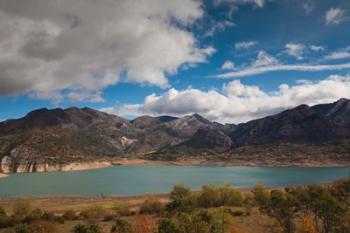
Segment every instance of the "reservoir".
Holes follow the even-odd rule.
[[[170,191],[175,184],[184,184],[197,191],[204,184],[215,184],[219,185],[230,184],[238,188],[248,188],[252,187],[256,184],[263,184],[269,187],[277,187],[304,184],[329,183],[341,178],[349,178],[350,172],[350,168],[290,168],[234,167],[190,166],[170,166],[156,165],[152,166],[115,166],[101,169],[69,172],[36,173],[16,174],[0,179],[0,197],[26,197],[31,196],[35,197],[48,196],[97,196],[101,195],[110,196],[125,196],[158,193],[166,193]]]

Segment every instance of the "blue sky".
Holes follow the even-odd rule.
[[[0,120],[21,117],[33,109],[45,107],[51,108],[76,106],[83,107],[87,106],[131,118],[138,115],[187,115],[197,112],[212,120],[237,123],[274,113],[303,103],[314,104],[334,101],[341,97],[350,98],[350,31],[350,2],[346,0],[210,0],[203,1],[187,0],[167,4],[152,0],[148,0],[150,5],[159,3],[155,9],[148,10],[137,0],[131,5],[125,1],[119,1],[120,6],[112,4],[110,0],[102,0],[95,16],[87,10],[97,8],[87,1],[79,0],[76,7],[86,6],[86,12],[76,11],[74,7],[52,6],[40,0],[31,2],[50,13],[35,12],[30,6],[18,1],[0,0],[0,19],[5,19],[0,28],[1,35],[9,35],[0,38],[0,46],[5,52],[0,58],[0,80],[3,86],[0,90]],[[98,26],[94,25],[94,19],[101,18],[101,14],[107,16]],[[21,34],[10,29],[17,20]],[[19,42],[20,46],[10,46],[8,40]],[[141,25],[134,17],[141,20],[145,25]],[[118,23],[125,18],[126,24]],[[103,36],[89,36],[95,33]],[[124,11],[117,10],[126,7]]]

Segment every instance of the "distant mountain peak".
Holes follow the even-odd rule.
[[[349,103],[350,101],[350,99],[345,98],[341,98],[336,102],[340,103],[344,103],[345,102]]]
[[[203,123],[209,123],[210,121],[199,114],[198,113],[194,113],[194,114],[189,117],[191,117]]]

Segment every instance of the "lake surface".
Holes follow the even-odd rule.
[[[350,168],[270,168],[248,167],[211,167],[189,166],[114,166],[108,168],[93,170],[70,172],[36,173],[16,174],[0,179],[0,196],[3,197],[70,195],[94,196],[101,195],[136,195],[154,193],[166,193],[172,190],[173,185],[181,183],[189,186],[193,189],[199,189],[204,184],[231,184],[237,187],[242,188],[253,187],[256,183],[261,183],[271,187],[303,184],[324,183],[331,182],[338,179],[350,176]]]

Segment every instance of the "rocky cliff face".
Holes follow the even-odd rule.
[[[44,163],[38,163],[35,161],[29,160],[24,159],[26,158],[18,159],[8,156],[6,156],[1,159],[0,164],[0,173],[8,174],[9,173],[18,173],[43,172],[66,171],[73,171],[93,169],[102,168],[106,167],[111,166],[111,162],[107,161],[98,161],[84,162],[80,162],[62,163],[64,164],[56,163],[51,163],[53,164],[42,162]]]

